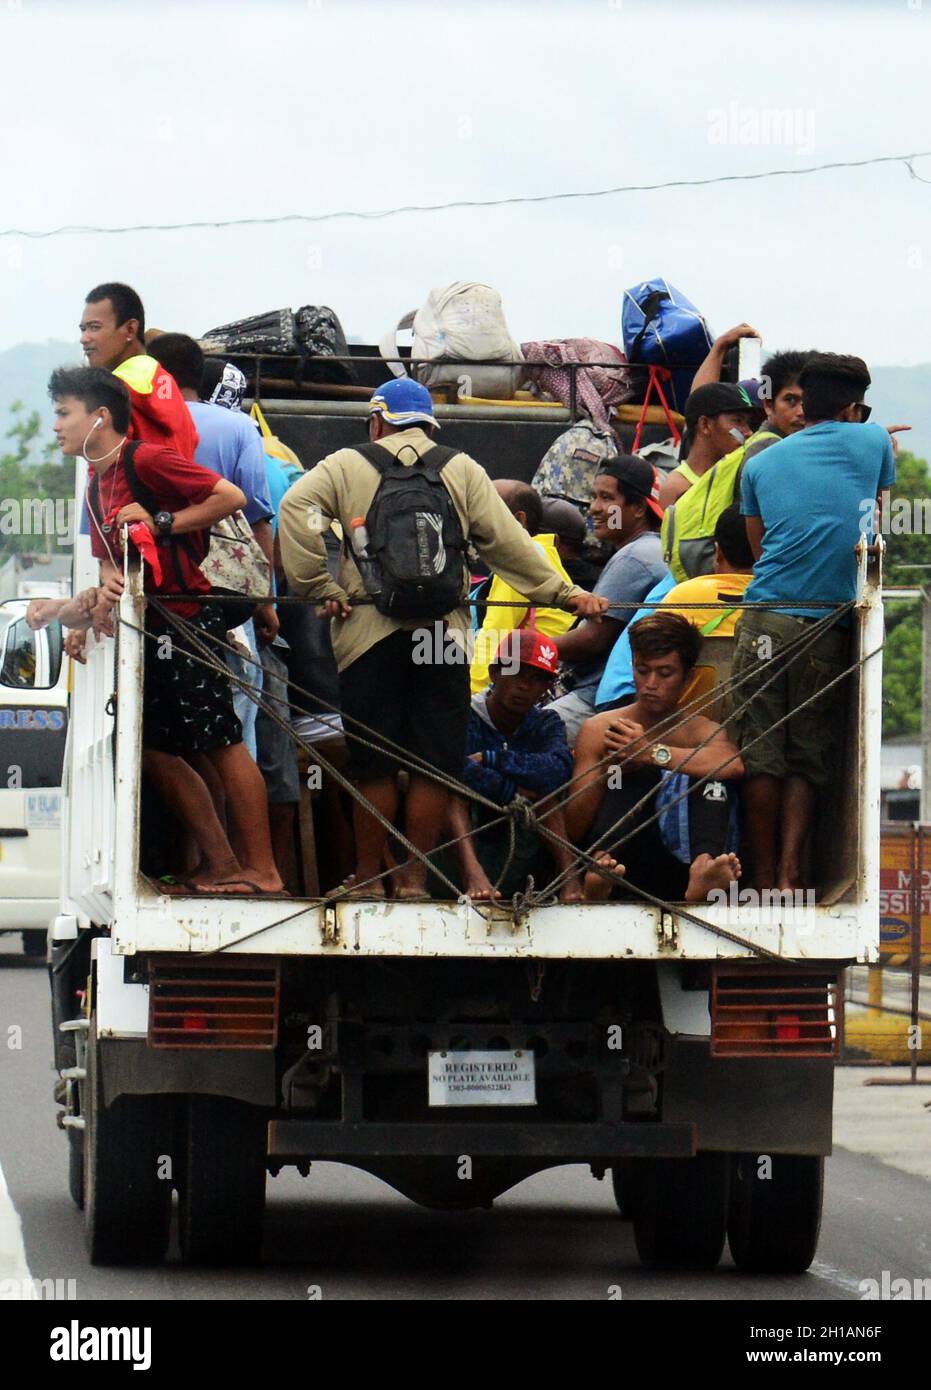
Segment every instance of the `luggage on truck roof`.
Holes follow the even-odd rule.
[[[623,353],[614,345],[589,338],[572,338],[563,340],[539,340],[522,343],[522,349],[527,366],[526,375],[531,382],[570,408],[574,402],[576,410],[589,417],[597,428],[603,431],[610,428],[609,410],[633,399],[635,393]],[[582,369],[573,372],[569,364],[583,364]]]
[[[713,339],[704,317],[689,299],[661,276],[632,287],[625,292],[622,305],[622,333],[626,354],[631,365],[643,363],[672,369],[667,398],[671,407],[681,411],[689,394],[695,373],[712,346]],[[647,386],[646,373],[636,373],[638,398],[642,400]]]
[[[522,352],[508,330],[500,294],[490,286],[477,282],[458,281],[431,290],[423,308],[405,314],[381,341],[379,350],[387,360],[400,356],[397,344],[397,332],[412,327],[414,338],[411,356],[437,363],[415,367],[412,374],[430,389],[445,385],[463,386],[463,395],[496,399],[511,399],[523,379]],[[487,361],[503,365],[470,366],[462,362],[443,363],[445,358]],[[389,360],[385,363],[396,376],[408,374],[403,363]]]
[[[296,355],[298,347],[294,315],[290,309],[281,309],[229,322],[207,331],[200,340],[203,350],[210,355],[228,355],[236,352],[253,354]]]
[[[286,308],[234,321],[209,330],[199,341],[204,352],[211,356],[234,356],[238,354],[297,358],[296,383],[306,380],[350,385],[356,380],[351,364],[337,360],[328,363],[319,361],[307,362],[308,358],[342,358],[350,356],[347,341],[338,316],[329,306],[304,305],[295,311]]]

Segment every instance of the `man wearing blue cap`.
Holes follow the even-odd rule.
[[[607,604],[559,576],[503,501],[483,468],[466,454],[445,448],[430,465],[436,423],[430,392],[412,379],[394,379],[374,392],[370,406],[368,440],[381,450],[341,449],[326,457],[291,487],[282,500],[278,524],[282,556],[291,592],[317,601],[332,622],[333,648],[340,674],[340,699],[360,793],[390,822],[398,810],[397,772],[407,752],[417,765],[458,780],[464,763],[470,701],[468,636],[468,575],[461,551],[468,540],[492,569],[536,607],[564,607],[580,616],[597,616]],[[370,597],[363,578],[368,549],[367,532],[376,493],[400,472],[410,469],[412,488],[431,472],[437,473],[455,533],[462,581],[439,621],[391,617]],[[447,817],[450,791],[431,777],[412,770],[405,806],[405,831],[412,844],[425,854],[432,850]],[[380,822],[358,801],[354,809],[357,849],[356,896],[385,897],[382,873],[387,832]],[[427,869],[413,859],[394,872],[395,899],[424,897]],[[324,531],[336,520],[345,538],[336,579],[327,570]],[[447,530],[434,556],[436,563],[450,567]],[[372,749],[352,738],[355,733],[380,745]]]

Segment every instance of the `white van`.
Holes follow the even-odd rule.
[[[68,721],[67,661],[63,660],[63,632],[57,621],[41,632],[32,632],[24,619],[29,600],[17,599],[0,603],[0,931],[21,931],[26,955],[44,956],[48,926],[59,910],[62,802],[62,777]]]

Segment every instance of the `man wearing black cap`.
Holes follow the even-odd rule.
[[[720,459],[744,442],[751,435],[753,403],[743,387],[729,383],[717,382],[697,387],[689,396],[684,410],[690,446],[687,460],[669,473],[661,485],[660,502],[664,509],[671,505]]]
[[[644,459],[631,455],[621,455],[603,464],[594,481],[590,511],[596,538],[615,549],[592,592],[608,601],[608,610],[599,621],[586,620],[567,634],[554,638],[561,661],[570,663],[571,690],[549,706],[563,719],[571,747],[584,721],[592,715],[596,692],[612,647],[648,592],[668,570],[663,558],[659,532],[662,519],[657,471]]]

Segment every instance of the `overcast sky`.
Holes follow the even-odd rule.
[[[279,215],[511,196],[735,174],[931,149],[931,0],[846,0],[843,4],[665,3],[661,0],[539,0],[529,4],[350,0],[195,0],[128,5],[90,0],[0,0],[0,226],[42,230],[68,223],[111,225]],[[811,347],[859,353],[878,365],[931,361],[931,188],[893,164],[786,179],[502,208],[399,216],[385,221],[0,240],[0,348],[25,340],[74,337],[85,291],[101,279],[124,279],[141,291],[150,325],[201,334],[217,323],[284,305],[327,303],[337,310],[347,331],[371,342],[435,286],[457,279],[483,280],[500,289],[515,338],[584,335],[619,342],[622,291],[642,279],[662,274],[697,302],[716,333],[746,317],[773,347]],[[915,168],[931,182],[931,157]]]

